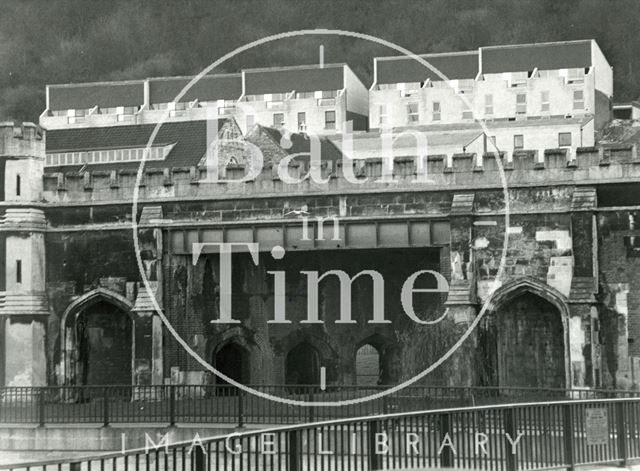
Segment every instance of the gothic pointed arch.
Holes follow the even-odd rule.
[[[64,384],[132,384],[134,324],[131,311],[133,304],[128,299],[113,291],[103,288],[96,288],[74,299],[64,311],[60,322],[62,355],[60,380]]]
[[[493,292],[487,300],[487,310],[480,329],[481,354],[484,376],[481,380],[483,385],[502,386],[571,388],[571,366],[569,332],[569,323],[570,313],[566,297],[556,289],[532,277],[521,277],[507,282]]]

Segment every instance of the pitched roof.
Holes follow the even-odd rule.
[[[376,83],[383,84],[421,82],[430,79],[436,81],[442,81],[442,77],[413,57],[403,56],[376,58]],[[427,54],[419,56],[449,79],[474,79],[478,73],[478,51],[467,51],[465,52],[438,54]]]
[[[338,90],[344,88],[344,64],[327,64],[322,67],[318,65],[260,69],[244,69],[245,94],[250,95],[258,94],[287,93],[293,91],[302,92]]]
[[[101,127],[53,130],[47,131],[46,142],[46,152],[83,151],[102,149],[133,148],[146,146],[156,124],[145,124],[143,125],[122,125],[110,127]],[[145,168],[181,167],[196,166],[206,151],[207,133],[207,126],[211,121],[202,120],[198,121],[171,122],[161,125],[154,141],[153,145],[164,145],[175,144],[164,161],[154,161],[150,160],[145,163]],[[96,170],[112,170],[135,169],[139,168],[139,162],[116,162],[112,163],[88,164],[88,168]],[[67,171],[76,171],[82,166],[46,167],[46,172]],[[216,133],[222,126],[226,120],[218,120],[218,127]]]
[[[324,136],[312,136],[302,133],[290,133],[286,134],[281,130],[258,125],[247,135],[247,140],[251,141],[263,149],[265,145],[263,140],[258,139],[259,135],[267,136],[270,140],[280,151],[289,155],[300,154],[293,159],[298,162],[308,162],[312,143],[312,139],[317,139],[320,146],[320,155],[321,161],[337,161],[341,160],[342,155],[339,149],[331,140]]]
[[[540,70],[550,70],[564,68],[586,68],[592,66],[592,40],[587,40],[515,45],[490,46],[481,48],[482,68],[482,73],[500,73],[505,72],[528,71],[538,68]]]
[[[47,85],[47,92],[48,96],[47,107],[51,110],[82,109],[89,109],[98,106],[104,108],[122,106],[141,106],[144,102],[144,80],[137,81],[109,82],[60,85]]]
[[[221,99],[226,100],[237,100],[242,94],[242,81],[241,74],[225,74],[223,75],[206,75],[201,78],[189,88],[183,97],[177,101],[184,102],[192,101],[196,99],[203,101],[213,101]],[[173,102],[175,98],[182,90],[195,77],[164,77],[162,78],[153,78],[149,79],[149,102],[153,104]]]

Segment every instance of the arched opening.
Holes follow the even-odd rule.
[[[566,371],[565,330],[560,310],[554,304],[540,296],[528,291],[524,291],[497,304],[496,310],[485,318],[480,335],[482,350],[481,358],[484,384],[506,387],[566,388]]]
[[[225,345],[214,354],[213,363],[214,367],[220,372],[231,379],[239,383],[248,384],[250,371],[249,359],[249,355],[248,351],[238,344],[232,342]],[[216,377],[216,384],[221,385],[225,385],[230,384],[221,377]]]
[[[78,383],[84,385],[130,385],[132,376],[132,322],[128,314],[113,304],[105,301],[99,301],[80,311],[75,320],[75,334],[77,341]]]
[[[313,385],[315,386],[320,384],[320,356],[315,347],[308,343],[304,342],[291,349],[287,355],[285,365],[285,380],[287,385]]]
[[[381,383],[381,373],[382,369],[381,364],[381,356],[377,348],[370,344],[364,344],[356,351],[356,386],[374,386]]]

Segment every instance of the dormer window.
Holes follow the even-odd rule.
[[[528,72],[513,72],[511,75],[510,86],[513,87],[521,87],[526,85],[529,74]]]
[[[583,83],[585,74],[585,69],[579,68],[575,68],[571,69],[568,69],[566,79],[568,84]]]

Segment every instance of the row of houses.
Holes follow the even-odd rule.
[[[596,134],[612,117],[613,76],[611,67],[595,40],[482,47],[474,51],[374,58],[372,84],[367,84],[346,64],[322,64],[242,70],[238,73],[206,75],[197,80],[192,77],[163,77],[129,81],[52,85],[47,86],[47,104],[39,123],[48,130],[214,119],[233,117],[245,135],[255,125],[323,135],[339,140],[345,132],[354,132],[354,138],[370,142],[372,134],[391,129],[398,133],[417,129],[429,138],[429,153],[437,154],[500,151],[510,155],[517,150],[537,150],[541,160],[544,149],[589,147],[595,144]],[[354,158],[367,157],[367,152],[360,154],[356,143]]]

